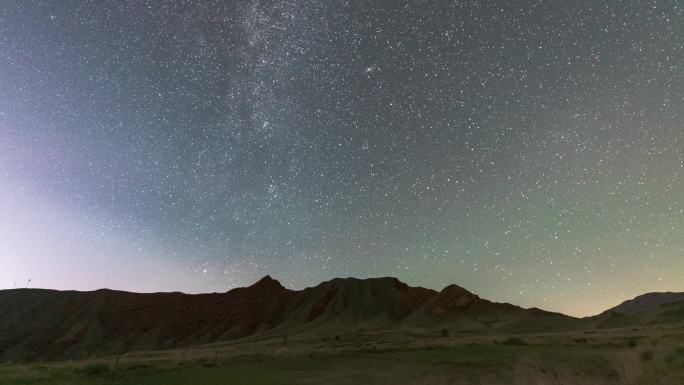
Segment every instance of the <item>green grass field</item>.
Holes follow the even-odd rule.
[[[282,338],[241,344],[207,346],[173,351],[133,353],[118,357],[94,358],[80,361],[34,364],[8,364],[0,367],[0,385],[108,384],[165,385],[205,384],[210,385],[309,384],[606,384],[684,384],[684,327],[677,327],[555,334],[525,334],[514,336],[467,335],[407,337],[396,334],[390,336],[348,335],[338,339],[307,339],[284,342]]]

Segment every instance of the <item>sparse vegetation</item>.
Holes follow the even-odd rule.
[[[640,354],[640,358],[641,360],[646,362],[654,360],[653,359],[654,355],[653,351],[645,351]]]
[[[518,337],[509,337],[504,340],[501,343],[505,345],[516,345],[521,346],[528,345],[526,341]]]
[[[81,361],[12,366],[0,366],[0,385],[79,385],[92,384],[115,385],[176,385],[187,384],[218,385],[337,384],[395,384],[456,385],[476,383],[484,385],[506,384],[523,385],[565,384],[570,385],[664,385],[684,383],[684,328],[652,328],[635,332],[628,329],[593,333],[591,340],[583,341],[584,331],[560,335],[536,334],[532,333],[496,338],[483,334],[447,339],[434,333],[417,338],[403,335],[370,338],[368,332],[362,335],[345,334],[344,343],[330,344],[318,338],[291,340],[287,349],[282,349],[281,335],[262,342],[188,349],[176,351],[165,351],[131,354]],[[636,347],[631,347],[628,341],[640,341]]]
[[[83,373],[90,376],[100,376],[106,373],[110,372],[110,366],[104,363],[89,363],[80,370]]]

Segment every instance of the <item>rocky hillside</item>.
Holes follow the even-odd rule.
[[[220,293],[191,295],[180,293],[134,293],[102,289],[90,292],[62,291],[35,289],[0,290],[0,361],[80,358],[85,356],[113,354],[135,350],[155,350],[245,338],[252,336],[345,333],[363,329],[403,328],[433,330],[444,328],[451,330],[544,331],[599,327],[608,327],[684,319],[684,302],[670,301],[673,295],[640,297],[596,317],[580,319],[536,309],[525,309],[511,304],[490,302],[456,285],[450,285],[440,291],[410,286],[394,278],[374,278],[370,279],[338,278],[298,291],[287,289],[268,275],[251,286]]]

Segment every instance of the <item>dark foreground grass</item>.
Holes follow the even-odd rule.
[[[256,353],[220,356],[216,353],[184,359],[165,359],[154,361],[116,364],[112,361],[86,361],[57,364],[53,366],[0,366],[0,385],[73,385],[88,384],[173,385],[204,384],[208,385],[313,384],[436,384],[555,384],[579,385],[592,384],[684,384],[684,347],[678,339],[662,338],[639,345],[614,343],[590,344],[580,338],[574,343],[538,340],[534,343],[511,344],[488,342],[417,347],[411,345],[382,348],[369,344],[353,349],[340,350],[319,348],[308,351],[266,350]]]

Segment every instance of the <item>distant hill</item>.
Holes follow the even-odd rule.
[[[606,311],[596,316],[590,318],[596,327],[602,328],[617,327],[679,323],[684,323],[684,293],[662,292],[664,293],[649,293],[638,296]]]
[[[368,279],[338,278],[298,291],[287,289],[268,275],[251,286],[220,293],[190,295],[181,293],[134,293],[104,289],[90,292],[64,291],[37,289],[0,290],[0,361],[63,359],[112,354],[136,350],[156,350],[260,336],[300,335],[326,336],[386,328],[436,330],[446,328],[453,332],[471,330],[522,331],[543,331],[566,330],[587,327],[601,327],[632,322],[647,322],[642,318],[615,312],[586,319],[579,319],[538,309],[526,309],[509,304],[488,301],[456,285],[450,285],[440,291],[410,286],[394,278],[374,278]],[[674,314],[684,320],[684,313],[676,308]],[[662,312],[667,311],[664,304],[657,308]]]
[[[634,298],[635,299],[628,300],[613,308],[609,309],[609,311],[625,314],[634,314],[654,309],[662,305],[677,302],[684,301],[684,293],[668,292],[655,292],[641,295]]]

